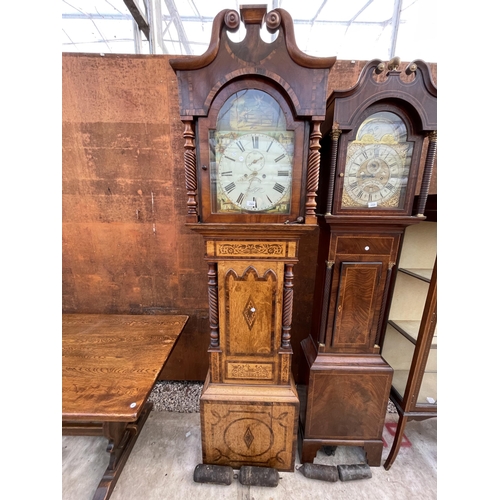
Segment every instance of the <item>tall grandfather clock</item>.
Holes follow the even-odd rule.
[[[319,448],[323,446],[363,446],[369,466],[380,466],[383,443],[382,436],[393,371],[380,354],[379,341],[388,294],[405,227],[422,221],[436,152],[437,126],[437,90],[432,81],[429,66],[420,60],[410,64],[403,76],[397,58],[386,64],[379,60],[371,61],[364,67],[356,84],[350,89],[333,93],[327,101],[327,115],[322,128],[323,136],[320,188],[318,206],[320,231],[313,316],[311,333],[301,344],[306,359],[307,403],[301,422],[303,441],[301,462],[312,462]],[[416,212],[412,215],[418,180],[421,184]]]
[[[178,79],[181,119],[185,125],[185,169],[187,193],[187,226],[203,236],[208,270],[209,319],[210,325],[209,369],[200,400],[203,462],[207,464],[266,466],[293,472],[298,422],[299,399],[291,371],[291,330],[294,266],[297,262],[300,236],[316,227],[315,213],[320,161],[320,124],[325,117],[328,74],[336,58],[314,58],[303,53],[296,47],[291,17],[285,10],[277,9],[268,13],[265,5],[240,6],[240,14],[233,10],[223,10],[215,17],[209,49],[201,56],[170,60]],[[247,34],[241,43],[233,42],[226,32],[238,31],[241,16]],[[278,37],[271,43],[264,42],[259,35],[263,25]]]

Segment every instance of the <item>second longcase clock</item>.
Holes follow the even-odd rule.
[[[319,176],[320,123],[324,119],[328,73],[336,58],[314,58],[302,53],[295,45],[291,18],[285,10],[277,9],[267,13],[266,5],[241,6],[241,17],[246,29],[245,39],[237,44],[227,35],[240,27],[240,15],[234,10],[224,10],[215,18],[209,50],[203,56],[171,60],[179,85],[181,118],[185,125],[185,162],[188,227],[204,236],[207,265],[210,325],[209,369],[200,402],[203,463],[233,466],[258,465],[289,471],[294,470],[299,401],[291,370],[291,339],[294,266],[298,260],[298,247],[301,235],[316,228],[316,193]],[[260,35],[262,25],[277,36],[273,42],[264,42]]]
[[[319,211],[320,236],[311,334],[302,343],[305,358],[307,389],[307,403],[302,415],[301,428],[303,435],[302,462],[312,462],[319,448],[323,446],[349,445],[364,447],[368,465],[380,466],[383,445],[382,433],[392,380],[393,370],[380,354],[379,341],[387,299],[405,228],[424,220],[424,212],[436,150],[436,105],[437,91],[432,81],[429,66],[420,60],[410,64],[405,75],[398,69],[396,60],[390,62],[388,70],[383,61],[373,60],[365,66],[356,85],[348,90],[335,92],[329,97],[323,131],[324,136]],[[421,184],[417,213],[411,214],[419,175]],[[425,149],[425,162],[421,161]]]

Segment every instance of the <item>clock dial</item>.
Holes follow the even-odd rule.
[[[289,198],[292,175],[292,165],[288,154],[284,146],[270,135],[259,133],[243,134],[228,144],[221,155],[218,167],[218,182],[220,186],[221,195],[229,200],[234,206],[246,211],[268,211]]]
[[[245,89],[232,94],[222,106],[218,114],[216,128],[210,131],[209,140],[210,150],[212,213],[254,213],[289,214],[292,187],[295,132],[287,130],[285,115],[279,103],[268,93],[255,89]]]
[[[344,186],[346,192],[351,199],[364,206],[375,206],[391,198],[398,192],[401,185],[404,164],[401,158],[395,150],[389,146],[375,144],[361,147],[353,153],[346,167]]]
[[[393,113],[381,112],[370,116],[359,128],[355,141],[351,141],[348,146],[343,184],[342,203],[342,208],[399,208],[404,199],[413,147],[412,143],[406,142],[406,129],[401,119]]]

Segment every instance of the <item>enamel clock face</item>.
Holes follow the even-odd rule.
[[[341,207],[349,209],[398,209],[404,205],[413,148],[413,143],[406,141],[407,133],[406,128],[401,118],[394,113],[388,112],[377,112],[367,118],[359,128],[354,141],[349,142],[347,153],[344,177]]]
[[[220,110],[216,129],[210,132],[212,213],[252,213],[259,212],[283,214],[290,214],[290,203],[292,184],[292,164],[294,148],[294,133],[286,130],[284,114],[279,105],[268,93],[254,89],[249,89],[235,93],[229,98]]]
[[[237,208],[250,211],[266,211],[275,208],[288,198],[291,185],[292,167],[289,156],[285,148],[271,136],[264,133],[244,134],[228,144],[221,156],[218,167],[218,183],[223,195]]]

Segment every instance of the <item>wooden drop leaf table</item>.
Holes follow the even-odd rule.
[[[153,406],[147,400],[156,381],[188,319],[187,315],[159,315],[153,316],[133,315],[77,314],[63,314],[62,321],[62,427],[63,435],[103,435],[110,441],[106,449],[110,454],[109,464],[94,495],[94,500],[103,500],[109,498]]]

